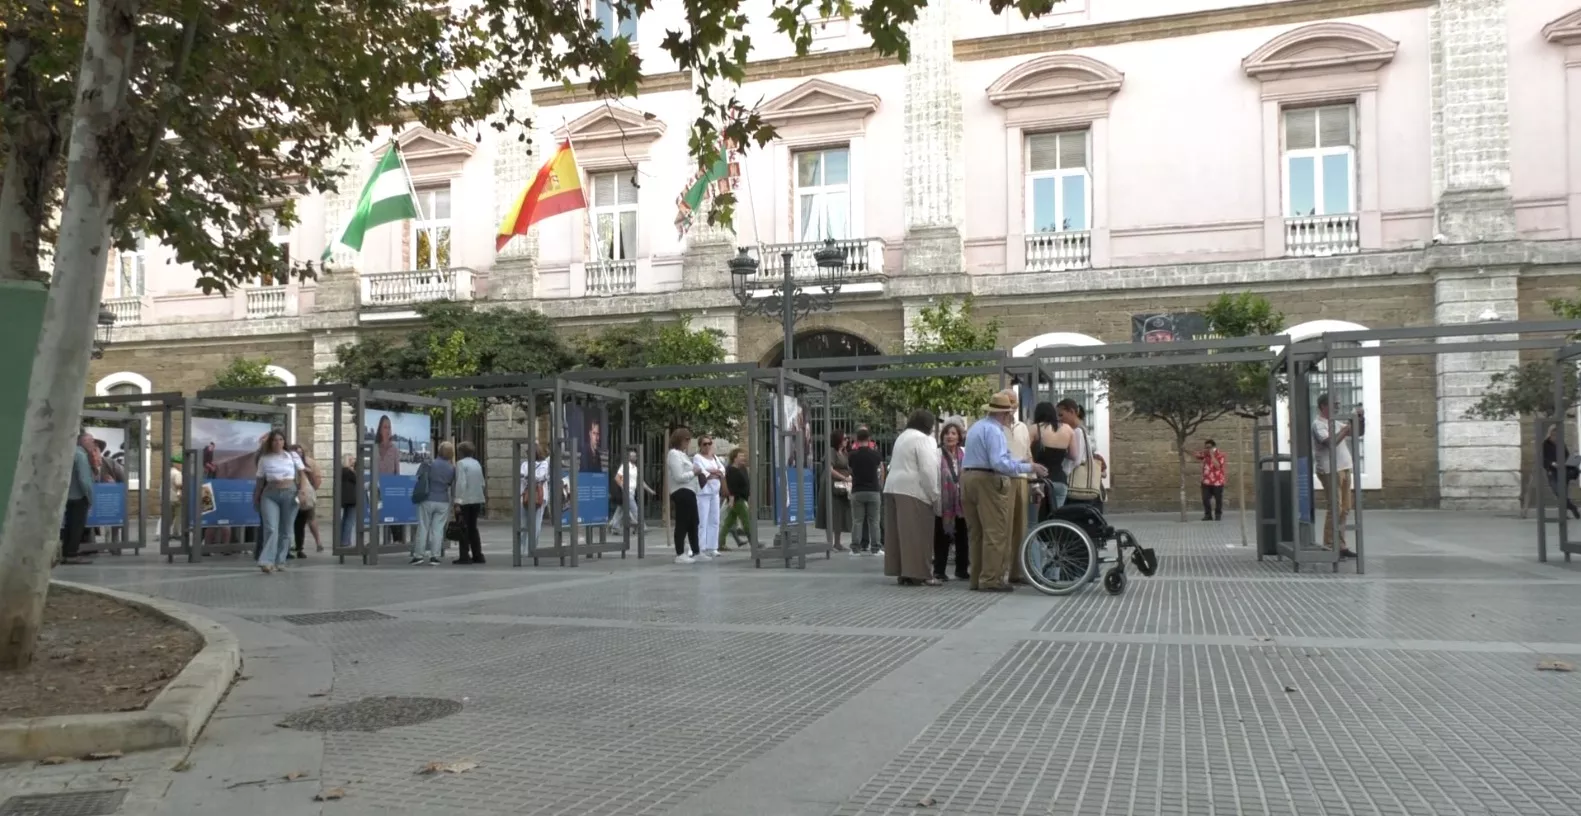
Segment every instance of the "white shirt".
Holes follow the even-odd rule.
[[[536,463],[525,461],[521,464],[520,475],[519,495],[525,494],[529,487],[535,482],[539,484],[546,483],[549,477],[549,461],[545,459]],[[547,496],[545,501],[547,505]]]
[[[1068,477],[1081,464],[1085,462],[1087,455],[1086,451],[1087,439],[1086,428],[1071,428],[1072,433],[1070,443],[1067,449],[1067,455],[1061,464],[1062,469]]]
[[[634,498],[640,486],[640,476],[636,465],[628,461],[621,467],[620,476],[624,484],[624,491],[629,498]]]
[[[1328,420],[1319,417],[1312,423],[1313,455],[1316,473],[1329,473],[1329,433]],[[1338,470],[1343,471],[1352,470],[1353,464],[1349,438],[1339,442],[1335,447],[1335,464]],[[1335,425],[1336,434],[1343,430],[1345,423],[1336,420]]]
[[[932,437],[917,430],[908,428],[897,437],[892,452],[883,492],[910,496],[926,503],[930,506],[936,506],[940,498],[940,452]]]
[[[707,474],[713,475],[717,473],[717,478],[711,478],[701,487],[700,495],[719,495],[720,487],[724,472],[724,468],[716,457],[707,457],[699,453],[693,457],[693,464]]]
[[[666,456],[666,468],[670,494],[683,489],[699,492],[699,483],[694,471],[694,460],[682,451],[670,448]]]
[[[263,454],[258,459],[256,473],[256,478],[264,479],[268,481],[291,481],[295,479],[297,473],[305,469],[302,462],[294,453],[284,452]]]

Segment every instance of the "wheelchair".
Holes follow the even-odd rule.
[[[1158,561],[1154,550],[1142,547],[1131,532],[1110,526],[1098,507],[1079,503],[1066,505],[1051,512],[1042,512],[1040,521],[1030,529],[1020,546],[1018,555],[1025,579],[1041,593],[1056,596],[1070,595],[1097,580],[1104,565],[1111,565],[1102,573],[1103,587],[1111,595],[1121,594],[1127,586],[1126,559],[1144,576],[1152,576],[1157,572]],[[1045,496],[1051,492],[1045,483]]]

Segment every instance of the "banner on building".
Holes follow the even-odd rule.
[[[1209,339],[1212,335],[1206,317],[1199,312],[1172,313],[1133,314],[1132,319],[1133,343],[1164,343],[1203,339]]]

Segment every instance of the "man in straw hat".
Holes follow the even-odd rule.
[[[966,438],[961,480],[962,499],[968,528],[970,572],[969,587],[974,590],[1009,593],[1012,589],[1007,580],[1014,544],[1011,540],[1017,481],[1019,475],[1031,473],[1042,479],[1048,473],[1041,464],[1017,460],[1010,452],[1009,429],[1015,419],[1016,403],[1010,392],[998,392],[983,407],[984,417],[971,426]]]

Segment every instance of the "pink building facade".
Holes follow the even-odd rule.
[[[944,297],[974,296],[980,312],[1003,321],[1002,344],[1016,352],[1130,341],[1133,317],[1196,309],[1222,291],[1259,290],[1285,312],[1298,339],[1332,330],[1543,317],[1542,298],[1574,290],[1581,261],[1581,7],[1576,0],[1067,0],[1041,20],[993,15],[982,3],[937,2],[912,27],[912,60],[904,65],[877,56],[851,20],[820,21],[811,54],[798,58],[765,20],[739,98],[777,125],[779,139],[742,157],[733,231],[700,223],[677,228],[677,198],[694,172],[686,137],[699,108],[689,75],[675,70],[656,43],[680,18],[666,3],[637,21],[616,21],[603,0],[588,10],[609,20],[610,35],[633,38],[649,78],[637,98],[594,100],[579,86],[548,83],[531,93],[535,130],[440,134],[414,126],[340,157],[352,172],[343,192],[296,201],[299,223],[278,233],[296,258],[316,258],[349,215],[357,190],[391,137],[399,140],[411,165],[423,219],[373,230],[359,255],[340,250],[316,283],[250,286],[224,296],[194,292],[192,275],[155,244],[115,259],[104,298],[119,319],[111,362],[126,349],[181,349],[214,341],[298,344],[296,379],[306,381],[357,333],[411,321],[414,303],[442,298],[535,307],[569,325],[684,315],[723,332],[737,358],[771,360],[778,352],[779,326],[740,314],[725,263],[740,246],[759,257],[767,280],[787,250],[798,275],[814,274],[813,247],[831,238],[845,251],[852,276],[833,311],[810,318],[805,330],[850,336],[852,346],[902,353],[918,310]],[[1385,503],[1507,507],[1518,492],[1522,433],[1513,423],[1470,423],[1463,414],[1514,354],[1420,361],[1398,371],[1374,358],[1342,374],[1350,400],[1367,407],[1383,432],[1368,436],[1362,482]],[[589,209],[553,219],[496,253],[492,238],[501,216],[557,142],[568,139],[578,153]],[[1103,449],[1122,460],[1159,456],[1155,444],[1115,423],[1087,377],[1075,377],[1067,388],[1090,402]],[[96,370],[101,391],[126,374],[150,381],[150,372]],[[315,436],[328,439],[328,416],[314,418]],[[1138,476],[1137,496],[1157,486]]]

